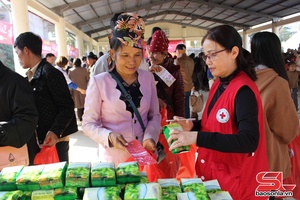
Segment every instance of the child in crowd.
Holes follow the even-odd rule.
[[[298,110],[298,81],[300,72],[300,68],[298,67],[294,61],[292,61],[287,64],[288,65],[288,69],[287,73],[289,81],[289,86],[291,90],[291,95],[295,105],[297,112]]]

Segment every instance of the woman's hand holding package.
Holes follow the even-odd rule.
[[[150,138],[145,140],[144,139],[142,146],[143,144],[143,147],[147,150],[151,152],[155,152],[156,148],[156,144],[154,140]]]
[[[110,146],[111,146],[118,149],[126,150],[125,147],[126,145],[127,147],[128,143],[124,138],[123,135],[119,134],[120,133],[111,132],[109,135],[108,140],[109,138]]]
[[[152,65],[149,67],[149,71],[153,73],[158,72],[159,72],[163,69],[158,65],[154,65],[156,64]]]
[[[169,149],[171,151],[176,148],[183,146],[194,144],[196,144],[198,132],[194,131],[193,132],[183,131],[174,130],[170,132],[170,137],[168,139],[168,143],[171,143],[173,140],[173,142]]]
[[[170,123],[177,123],[181,126],[184,131],[190,131],[193,127],[193,122],[190,120],[182,120],[185,119],[185,118],[177,116],[175,116],[172,118],[176,121]]]

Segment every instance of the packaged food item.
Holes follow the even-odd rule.
[[[140,172],[140,183],[148,183],[149,182],[147,174],[145,171],[141,171],[143,172]]]
[[[181,179],[181,183],[182,191],[185,192],[193,192],[195,195],[197,200],[209,200],[209,198],[204,185],[201,179],[199,178],[186,178],[188,179],[183,178]]]
[[[140,174],[138,164],[136,161],[131,161],[133,162],[128,162],[120,163],[116,169],[117,183],[133,183],[140,182]]]
[[[159,183],[162,189],[162,195],[164,200],[172,200],[177,198],[177,193],[181,193],[182,191],[180,186],[176,178],[173,178],[169,179],[158,179],[158,183]]]
[[[23,191],[24,199],[25,200],[31,200],[32,192],[33,191]]]
[[[183,131],[182,127],[178,124],[177,123],[173,123],[171,124],[165,125],[163,128],[163,133],[166,138],[167,141],[170,136],[170,132],[173,130],[176,130]],[[174,154],[182,153],[184,152],[188,152],[190,150],[190,146],[188,144],[187,146],[183,146],[176,148],[171,151]],[[172,141],[171,144],[169,143],[169,146],[172,146],[170,145],[175,141]]]
[[[1,172],[0,173],[0,191],[10,191],[17,190],[16,181],[16,179],[20,173],[24,166],[23,165],[21,166],[17,166],[7,167],[3,168]]]
[[[66,174],[66,181],[65,186],[70,187],[89,187],[90,173],[90,163],[70,163],[67,169]]]
[[[203,183],[208,194],[213,193],[215,193],[222,192],[221,188],[217,180],[215,179],[213,180],[207,181],[203,182]]]
[[[54,199],[57,200],[73,200],[77,198],[78,198],[77,192],[77,188],[75,187],[61,187],[63,188],[58,188],[54,189]]]
[[[103,162],[99,163],[94,163],[92,164],[91,173],[91,183],[93,187],[102,187],[115,186],[116,184],[116,179],[114,163],[110,162]]]
[[[93,200],[97,199],[106,200],[122,200],[121,196],[120,198],[121,191],[121,187],[119,186],[113,186],[111,187],[85,188],[83,199],[84,200]]]
[[[177,200],[199,200],[201,199],[197,199],[195,195],[195,193],[191,192],[186,192],[184,193],[177,193]]]
[[[31,199],[34,200],[54,200],[54,190],[52,189],[50,190],[38,190],[32,191],[32,194]]]
[[[223,192],[215,193],[210,193],[209,196],[211,200],[233,200],[230,194],[226,191],[221,191]]]
[[[65,176],[67,165],[67,163],[65,162],[60,162],[58,163],[46,164],[42,173],[39,178],[39,183],[42,190],[57,188],[60,188],[64,186]]]
[[[35,165],[33,166],[25,166],[19,175],[16,180],[16,184],[18,189],[23,191],[27,191],[40,190],[39,179],[40,176],[44,168],[44,165]]]
[[[25,196],[24,198],[23,192],[19,190],[14,190],[16,191],[1,191],[0,194],[0,200],[24,200]]]
[[[158,200],[162,200],[162,193],[160,185],[157,183],[138,183],[140,184],[135,183],[133,184],[127,184],[125,189],[124,200],[145,200],[143,199],[151,200],[149,199]]]

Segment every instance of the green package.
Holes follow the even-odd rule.
[[[195,193],[197,200],[209,200],[209,198],[204,185],[201,179],[199,178],[183,178],[181,179],[181,183],[182,191],[185,192],[191,192]]]
[[[31,200],[54,200],[54,190],[52,189],[50,190],[36,190],[32,192]]]
[[[39,179],[40,176],[43,170],[45,165],[35,165],[33,166],[25,166],[19,175],[16,180],[16,184],[18,189],[23,191],[27,191],[40,190]]]
[[[198,200],[195,195],[195,193],[191,192],[186,192],[184,193],[177,193],[177,200]]]
[[[23,191],[24,199],[25,200],[31,200],[32,192],[33,191]]]
[[[165,125],[162,130],[163,130],[163,133],[167,141],[170,136],[170,132],[173,130],[176,130],[183,131],[182,127],[178,124],[177,123],[173,123],[171,124]],[[183,146],[176,148],[171,151],[174,154],[182,153],[184,152],[188,152],[190,150],[190,146],[188,144],[187,146]],[[170,142],[172,143],[168,143],[169,145],[170,147],[171,145],[174,141]]]
[[[116,177],[115,172],[114,163],[108,162],[103,162],[99,163],[93,163],[91,170],[91,183],[93,187],[102,187],[115,186],[116,184]]]
[[[162,189],[162,195],[164,200],[173,200],[177,198],[177,193],[182,193],[181,188],[176,178],[172,178],[170,179],[158,179],[158,183],[159,183]]]
[[[48,189],[59,188],[63,187],[64,185],[65,174],[67,166],[67,163],[65,162],[60,162],[58,163],[46,164],[42,173],[39,178],[39,183],[42,190]]]
[[[140,183],[148,183],[149,182],[147,174],[145,171],[141,171],[143,172],[140,172]]]
[[[77,192],[77,188],[75,187],[61,187],[63,188],[58,188],[54,189],[54,199],[57,200],[73,200],[77,198],[78,198]]]
[[[122,200],[121,196],[120,198],[121,191],[121,187],[117,186],[113,186],[111,187],[107,187],[89,188],[85,188],[83,199],[84,200],[93,200],[97,199],[106,200]]]
[[[140,182],[140,174],[138,164],[136,161],[131,161],[133,162],[128,162],[120,163],[117,168],[116,170],[117,182],[122,184],[123,183],[133,183]]]
[[[215,200],[233,200],[230,194],[226,191],[220,191],[222,192],[214,193],[210,193],[209,195],[210,199]]]
[[[70,163],[67,169],[66,174],[66,181],[65,186],[70,187],[89,187],[90,175],[90,163]]]
[[[157,183],[135,183],[131,184],[127,184],[125,189],[124,200],[162,200],[162,193],[161,186]]]
[[[11,166],[13,167],[9,167],[3,168],[1,172],[0,173],[0,191],[10,191],[17,190],[16,181],[16,179],[20,173],[24,166]]]
[[[218,193],[222,191],[220,186],[217,180],[215,179],[213,180],[207,181],[203,182],[203,183],[208,194],[213,193]]]
[[[24,200],[25,198],[22,191],[18,190],[14,190],[16,191],[4,191],[0,192],[0,200]]]

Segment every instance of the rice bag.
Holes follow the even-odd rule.
[[[118,186],[113,186],[111,187],[107,187],[89,188],[85,188],[83,199],[84,200],[93,200],[97,199],[106,200],[122,200],[122,198],[120,196],[121,192],[121,188]]]
[[[39,179],[40,176],[44,168],[44,165],[35,165],[33,166],[25,166],[19,175],[16,180],[16,184],[18,189],[23,191],[27,191],[40,190]]]
[[[149,182],[147,174],[145,171],[141,171],[143,172],[140,172],[140,183],[148,183]]]
[[[169,124],[164,126],[162,131],[165,137],[167,141],[170,136],[170,132],[173,130],[176,130],[183,131],[182,127],[179,124],[175,123],[171,123],[173,124]],[[176,148],[171,151],[174,154],[176,154],[190,151],[190,147],[188,144],[187,146],[183,146]],[[174,141],[170,142],[172,143],[168,143],[169,145],[170,147],[171,145]]]
[[[209,200],[209,198],[204,185],[201,179],[199,178],[191,178],[185,179],[187,178],[183,178],[181,179],[181,183],[182,191],[185,192],[193,192],[195,195],[197,200]]]
[[[20,173],[24,166],[23,165],[21,166],[17,166],[7,167],[3,168],[1,172],[0,173],[0,191],[10,191],[17,190],[16,181],[16,179]]]
[[[39,183],[42,190],[48,189],[59,188],[63,187],[64,186],[66,167],[67,169],[67,163],[65,162],[60,162],[58,163],[46,164],[42,173],[39,178]]]
[[[188,192],[184,193],[177,193],[177,200],[197,200],[196,195],[195,197],[195,193],[191,192]]]
[[[90,163],[70,163],[67,169],[66,174],[66,181],[65,186],[70,187],[89,187],[90,171]]]
[[[222,191],[220,186],[217,180],[215,179],[213,180],[207,181],[203,182],[203,183],[208,194],[213,193],[217,193]]]
[[[22,191],[18,190],[14,190],[16,191],[1,191],[0,194],[0,200],[24,200],[24,196]]]
[[[162,189],[162,195],[164,200],[176,200],[177,194],[178,193],[182,193],[181,188],[176,178],[172,178],[170,179],[158,179],[158,183],[159,183]]]
[[[211,200],[233,200],[230,194],[226,191],[221,191],[223,192],[214,193],[210,193],[209,196]]]
[[[54,200],[54,190],[52,189],[50,190],[38,190],[32,191],[31,200]]]
[[[162,195],[161,186],[157,183],[138,183],[140,184],[135,183],[133,184],[127,184],[125,189],[124,200],[145,200],[143,199],[152,200],[162,200]]]
[[[120,163],[116,169],[117,183],[133,183],[140,182],[140,174],[138,165],[136,161],[131,161],[133,162],[128,162]]]
[[[91,183],[93,187],[100,187],[115,186],[116,184],[116,177],[115,172],[114,163],[110,162],[103,162],[99,163],[93,163],[91,170]]]
[[[77,188],[75,187],[63,187],[61,188],[55,188],[54,191],[54,199],[57,200],[74,200],[74,199],[78,198],[77,192]]]
[[[24,199],[25,200],[31,200],[32,192],[33,191],[23,191]]]

